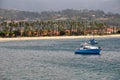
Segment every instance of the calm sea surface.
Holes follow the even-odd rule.
[[[70,39],[50,40],[44,40],[16,41],[0,42],[0,80],[120,80],[120,38],[96,38],[99,42],[99,44],[98,45],[102,47],[101,55],[76,55],[75,56],[74,51],[78,46],[79,48],[80,43],[81,43],[88,39]]]

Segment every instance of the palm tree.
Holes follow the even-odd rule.
[[[5,30],[9,27],[8,26],[7,22],[1,22],[0,26],[1,28],[1,35],[2,37],[6,37],[8,30]]]

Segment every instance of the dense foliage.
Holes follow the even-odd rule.
[[[120,24],[119,22],[120,20],[120,14],[104,13],[103,11],[99,10],[76,10],[68,9],[56,12],[54,11],[47,11],[39,13],[35,12],[20,11],[14,10],[0,9],[0,36],[2,37],[6,37],[31,36],[52,36],[73,35],[86,35],[91,34],[89,35],[94,34],[101,35],[106,34],[117,33],[116,30],[117,30],[119,34],[119,32],[120,30],[115,28],[119,28]],[[109,28],[111,29],[106,29]]]
[[[41,21],[38,21],[24,22],[23,21],[19,22],[13,22],[15,21],[8,22],[4,22],[0,23],[0,36],[3,37],[13,37],[22,36],[20,37],[26,36],[30,36],[28,37],[33,36],[56,36],[69,35],[67,36],[76,35],[86,35],[90,34],[94,35],[92,34],[100,35],[107,34],[107,33],[106,29],[110,27],[107,24],[98,22],[93,22],[85,20],[81,20],[83,21],[43,21],[45,22]],[[112,32],[113,34],[113,31]]]

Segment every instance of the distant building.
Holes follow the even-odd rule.
[[[105,21],[109,19],[107,18],[97,18],[97,20],[101,21]]]
[[[105,31],[105,33],[109,34],[113,33],[113,28],[106,28]]]
[[[0,20],[1,19],[4,17],[0,16]]]
[[[69,19],[65,17],[60,17],[62,18],[58,18],[55,20],[64,20],[62,21]]]

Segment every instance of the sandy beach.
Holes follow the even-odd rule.
[[[52,39],[69,39],[82,38],[93,38],[93,37],[92,35],[89,35],[85,36],[58,36],[46,37],[48,36],[42,37],[23,37],[9,38],[0,38],[0,42],[10,41],[19,40],[39,40]],[[94,36],[95,39],[96,38],[101,38],[114,37],[120,37],[120,34],[116,34],[114,35],[104,35],[100,36],[98,35]]]

